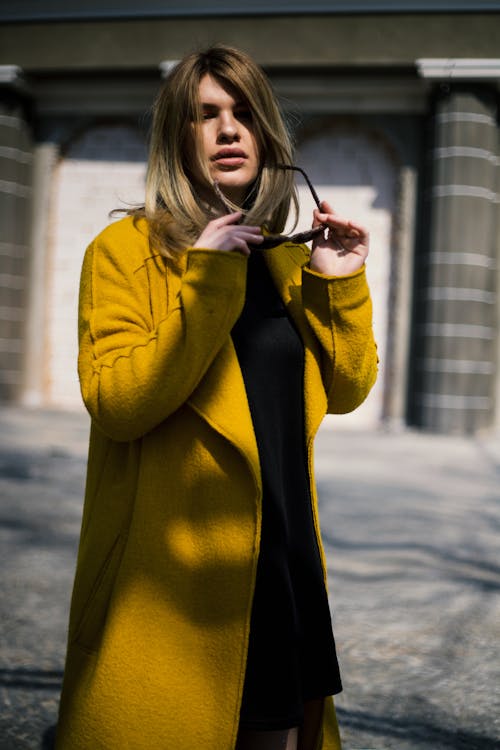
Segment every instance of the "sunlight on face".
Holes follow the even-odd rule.
[[[254,132],[252,112],[247,102],[240,99],[237,93],[221,86],[214,78],[207,74],[200,81],[199,92],[202,120],[199,136],[201,140],[201,150],[207,161],[211,179],[217,182],[222,192],[237,205],[242,205],[250,187],[258,176],[260,163],[259,151]]]

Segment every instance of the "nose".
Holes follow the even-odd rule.
[[[232,142],[239,139],[238,121],[231,112],[220,113],[219,128],[217,137],[218,143],[223,143]]]

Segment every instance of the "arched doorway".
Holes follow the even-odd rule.
[[[324,121],[307,129],[300,142],[296,158],[297,164],[306,170],[322,200],[327,200],[339,214],[351,218],[370,230],[371,248],[367,266],[367,274],[373,301],[374,329],[379,351],[380,365],[378,381],[363,406],[352,414],[329,417],[330,423],[347,427],[375,427],[384,418],[384,390],[387,386],[386,354],[389,348],[391,291],[391,272],[393,249],[393,225],[397,202],[397,164],[385,142],[370,132],[341,123],[337,115],[334,125]],[[297,180],[301,207],[299,229],[306,229],[310,224],[314,203],[307,186],[302,185],[300,175]]]
[[[143,202],[146,158],[146,148],[143,136],[134,127],[124,124],[102,124],[88,129],[71,143],[56,168],[54,177],[49,238],[49,286],[46,335],[47,349],[44,378],[45,399],[47,403],[68,408],[77,408],[82,406],[76,369],[77,357],[77,310],[79,278],[84,252],[90,242],[110,221],[109,212],[116,208],[124,208]]]

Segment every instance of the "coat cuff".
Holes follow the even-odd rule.
[[[185,279],[188,275],[190,282],[217,287],[227,287],[232,288],[242,285],[245,290],[246,278],[247,258],[241,253],[199,248],[188,248],[186,258]]]
[[[330,318],[331,310],[340,312],[343,308],[353,310],[362,306],[369,300],[370,296],[366,275],[366,267],[364,264],[361,269],[346,276],[326,276],[307,267],[303,268],[303,297],[305,307],[323,307],[323,313],[320,317]]]

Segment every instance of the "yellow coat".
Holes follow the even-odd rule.
[[[258,453],[242,377],[230,334],[244,303],[247,260],[242,254],[189,248],[178,265],[164,259],[149,244],[147,221],[126,218],[106,228],[88,248],[82,270],[79,331],[80,343],[79,370],[83,398],[92,418],[85,504],[69,628],[67,661],[61,700],[57,750],[233,750],[236,739],[260,534],[261,482]],[[265,252],[270,271],[305,344],[305,426],[311,478],[313,474],[313,438],[326,411],[349,412],[364,400],[376,377],[376,355],[371,326],[371,306],[364,270],[344,278],[326,278],[305,268],[307,247],[286,245]],[[337,750],[340,746],[332,699],[327,700],[322,749]],[[319,536],[314,483],[311,479],[315,524]]]

